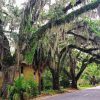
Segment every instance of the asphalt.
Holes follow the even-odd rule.
[[[66,93],[55,96],[52,96],[48,98],[42,100],[100,100],[100,86],[98,86],[96,87],[84,90],[79,91],[72,93]]]

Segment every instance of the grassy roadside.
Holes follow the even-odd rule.
[[[78,89],[68,88],[63,88],[59,90],[46,90],[42,91],[42,95],[52,95],[64,93],[69,93],[77,91],[86,89],[94,87],[95,86],[89,85],[84,85],[86,86],[82,85],[84,86],[80,85],[82,86],[78,86]]]
[[[79,90],[82,90],[94,87],[95,86],[89,85],[85,85],[83,86],[78,86]]]
[[[37,100],[41,100],[41,98],[44,98],[45,96],[45,98],[49,96],[58,95],[64,93],[71,93],[76,91],[80,91],[78,89],[66,88],[65,89],[55,90],[46,90],[42,91],[41,95],[40,95],[34,99]]]
[[[34,99],[36,100],[43,100],[40,98],[48,98],[49,96],[58,95],[64,93],[71,93],[82,90],[94,87],[94,86],[90,85],[86,85],[84,86],[78,86],[78,89],[68,88],[57,90],[46,90],[42,91],[41,95],[39,95],[39,96]],[[100,84],[98,85],[95,86],[99,86],[100,86]]]

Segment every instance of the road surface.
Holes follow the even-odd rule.
[[[45,100],[100,100],[100,86],[99,86],[97,87],[96,87],[84,90],[79,91],[72,93],[66,93],[54,96],[52,96],[48,98],[42,99]]]

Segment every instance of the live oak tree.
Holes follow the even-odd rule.
[[[0,21],[0,68],[3,74],[3,78],[2,89],[2,93],[1,91],[2,95],[2,96],[6,97],[7,95],[7,88],[8,84],[12,84],[13,80],[10,76],[11,76],[10,69],[10,67],[14,64],[14,60],[11,54],[10,49],[9,43],[7,38],[3,32],[2,23],[1,19]]]
[[[86,22],[85,24],[81,25],[83,24],[79,25],[76,29],[74,26],[73,30],[74,28],[73,32],[74,31],[73,33],[72,30],[68,31],[69,32],[65,34],[69,34],[75,37],[75,41],[76,41],[74,45],[72,42],[68,45],[65,45],[67,46],[63,48],[61,52],[63,58],[62,58],[61,58],[63,62],[61,64],[65,66],[66,63],[67,66],[65,67],[67,67],[71,70],[69,71],[70,70],[65,70],[66,68],[63,69],[64,73],[66,73],[70,80],[72,80],[72,86],[73,88],[77,88],[77,82],[84,71],[88,65],[89,64],[94,62],[96,63],[100,63],[99,53],[100,51],[99,46],[100,48],[99,39],[98,42],[95,41],[95,37],[98,37],[99,38],[99,36],[95,36],[96,34],[94,36],[89,35],[90,36],[87,36],[90,32],[93,35],[94,32],[91,28],[90,30],[91,26],[90,24],[90,27],[87,27]],[[87,35],[83,32],[87,30],[88,34],[87,32]],[[78,64],[76,63],[81,62],[81,65],[76,65]],[[81,52],[85,53],[86,54],[82,54]],[[64,58],[65,57],[67,56],[67,57],[65,60]],[[87,54],[87,57],[84,56]],[[67,62],[66,62],[67,60],[69,61]],[[64,60],[65,61],[65,65],[64,62]],[[85,30],[84,29],[85,26]],[[80,30],[81,28],[81,32]],[[64,52],[62,51],[64,50]],[[80,57],[81,55],[81,59]],[[67,59],[69,58],[69,60]],[[79,67],[77,66],[81,66]],[[78,70],[76,69],[78,68]],[[76,32],[78,33],[75,33]],[[63,52],[63,55],[62,53]],[[77,70],[77,73],[76,71]]]
[[[8,6],[8,2],[7,2],[3,0],[2,1],[1,3],[0,1],[0,42],[1,40],[0,44],[1,48],[0,49],[0,64],[1,70],[3,74],[2,78],[3,78],[2,88],[2,92],[1,92],[3,97],[6,98],[7,96],[7,89],[8,85],[13,83],[15,74],[15,65],[14,67],[15,62],[15,58],[16,57],[12,56],[10,49],[10,47],[13,41],[13,45],[16,39],[17,41],[17,36],[16,32],[13,32],[17,29],[18,29],[19,16],[18,15],[18,8],[13,6],[12,1],[12,0],[9,1],[9,4]],[[9,27],[9,29],[6,28]],[[8,10],[5,10],[6,9]]]
[[[2,30],[2,25],[0,22],[0,36],[1,34],[0,41],[0,47],[1,45],[0,52],[1,57],[0,62],[0,67],[3,64],[8,66],[12,66],[12,61],[10,64],[12,57],[10,53],[9,47],[9,43],[5,35],[4,36],[4,32],[7,32],[11,34],[15,32],[15,28],[19,29],[19,34],[15,35],[15,41],[13,37],[13,39],[16,45],[17,52],[17,56],[16,60],[19,68],[19,74],[20,72],[20,65],[21,61],[26,59],[25,58],[27,53],[31,53],[33,61],[32,65],[33,65],[34,73],[35,75],[37,71],[38,72],[39,78],[39,89],[41,92],[41,84],[42,74],[45,69],[45,67],[49,67],[50,70],[52,74],[53,81],[53,89],[57,90],[60,88],[59,81],[59,75],[63,65],[65,64],[62,62],[67,60],[64,58],[68,55],[68,61],[70,70],[69,75],[67,71],[66,70],[66,74],[72,79],[72,87],[76,88],[77,86],[77,82],[83,72],[89,63],[95,62],[98,63],[100,62],[100,47],[99,49],[100,44],[100,40],[99,36],[94,35],[91,33],[98,33],[99,28],[95,25],[91,27],[88,26],[86,21],[84,21],[84,18],[80,16],[89,11],[99,8],[100,4],[100,0],[95,0],[97,1],[91,2],[91,1],[85,4],[85,0],[79,0],[70,2],[66,7],[64,7],[67,2],[64,0],[64,2],[56,0],[56,5],[51,5],[50,1],[42,0],[30,0],[26,5],[24,9],[25,10],[20,11],[18,8],[13,6],[11,1],[11,6],[7,7],[9,8],[9,14],[0,7],[0,11],[1,15],[0,19],[4,21],[6,27],[9,22],[10,24],[10,31]],[[75,70],[77,69],[77,63],[78,59],[76,59],[78,55],[81,56],[80,53],[79,52],[83,52],[90,56],[89,58],[84,57],[81,61],[80,59],[81,64],[79,72],[76,74]],[[49,5],[49,11],[47,12],[45,16],[43,9],[45,5]],[[68,11],[74,7],[77,7],[78,4],[81,7],[68,13]],[[76,53],[77,51],[79,54],[74,56],[72,52]],[[2,44],[4,40],[1,39],[5,39],[6,43],[4,42],[5,44]],[[4,54],[2,53],[6,51],[8,52],[3,55]],[[8,75],[8,68],[7,70],[7,74],[4,75]],[[7,80],[9,79],[6,76]],[[81,26],[81,22],[82,20],[82,24]],[[3,46],[6,44],[4,48]],[[7,58],[5,58],[6,56],[7,54]],[[22,58],[21,60],[21,56],[22,54]],[[45,24],[43,23],[48,22]],[[9,38],[12,39],[12,37]]]
[[[54,27],[55,27],[56,30],[56,27],[61,25],[62,24],[70,22],[75,18],[81,14],[86,12],[87,11],[97,8],[100,2],[98,1],[95,2],[87,5],[86,5],[82,7],[77,10],[72,12],[64,17],[54,20],[50,20],[46,25],[42,26],[39,30],[34,33],[35,35],[36,33],[36,37],[34,38],[34,35],[32,35],[30,42],[34,39],[37,39],[36,38],[38,39],[42,37],[43,35],[44,37],[44,32],[45,34],[48,30],[48,29],[52,32],[49,32],[50,35],[51,33],[53,38],[51,38],[51,39],[53,43],[52,44],[49,49],[49,53],[50,55],[49,57],[52,59],[49,59],[50,63],[49,61],[49,68],[53,68],[51,69],[55,68],[53,69],[57,68],[57,70],[52,70],[53,76],[55,71],[56,75],[54,76],[60,76],[56,74],[59,73],[59,64],[55,63],[56,61],[55,56],[54,56],[56,52],[56,49],[58,49],[58,48],[54,48],[54,46],[56,43],[56,39],[54,39],[54,42],[53,39],[54,37],[57,37],[57,35],[55,36],[54,35],[59,33],[59,32],[57,33],[55,29],[55,32],[53,32],[51,31],[53,26]],[[80,48],[75,45],[70,45],[67,47],[74,48],[84,51],[82,52],[85,52],[91,54],[94,56],[98,57],[97,56],[97,54],[93,54],[91,53],[93,52],[89,52],[88,48],[87,50],[84,50],[83,46],[82,48]],[[74,33],[69,31],[68,34],[70,34],[70,33],[75,35],[77,39],[78,36],[83,38],[84,41],[84,39],[86,40],[88,39],[83,36],[77,35],[79,34],[74,34]],[[54,89],[59,89],[59,79],[57,78],[58,79],[57,84],[55,81],[54,83],[58,85],[57,88]],[[58,63],[59,61],[59,55],[58,57],[59,53],[56,58],[58,59]],[[53,54],[54,57],[53,58],[51,57],[50,56]],[[92,48],[97,50],[99,48],[95,49],[97,48]],[[92,50],[90,47],[90,51]],[[53,66],[56,65],[58,67]],[[91,37],[90,40],[92,41]],[[80,1],[79,5],[81,3]],[[60,32],[63,33],[63,32],[64,31]],[[50,48],[52,47],[53,45],[53,48]],[[55,51],[54,52],[54,53],[51,52]],[[65,49],[66,51],[66,46]],[[94,39],[93,41],[95,41]],[[70,59],[72,59],[71,57]],[[52,65],[53,63],[54,65]],[[63,27],[64,29],[64,26]],[[54,78],[55,80],[55,77]]]

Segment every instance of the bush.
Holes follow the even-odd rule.
[[[52,89],[52,77],[51,73],[48,69],[44,71],[46,72],[43,73],[43,85],[45,90],[49,90]]]
[[[70,86],[70,82],[68,77],[65,73],[61,73],[60,78],[60,85],[64,88],[69,87]]]
[[[78,85],[81,87],[85,87],[86,85],[86,87],[90,86],[90,82],[88,80],[84,79],[80,79],[78,82]]]
[[[32,79],[29,79],[27,82],[29,87],[27,92],[29,92],[31,96],[35,97],[36,96],[38,95],[38,86],[36,82]]]
[[[9,85],[8,88],[8,98],[11,100],[20,100],[21,96],[28,98],[26,97],[32,97],[37,96],[38,92],[37,83],[32,80],[34,79],[25,80],[23,76],[20,77],[14,81],[13,85]]]
[[[60,85],[64,87],[65,88],[70,86],[70,83],[68,79],[66,78],[67,79],[63,78],[60,82]]]

